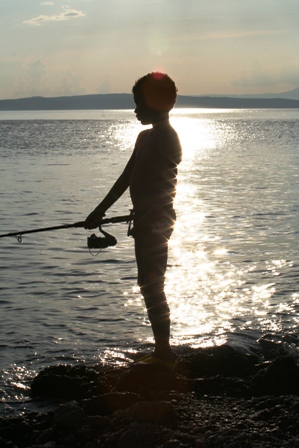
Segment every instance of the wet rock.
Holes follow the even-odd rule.
[[[145,369],[129,369],[120,376],[115,386],[116,390],[121,391],[130,391],[141,395],[147,399],[151,399],[158,395],[161,391],[168,393],[171,391],[186,392],[191,391],[193,387],[193,381],[190,379],[185,377],[162,371],[149,370]]]
[[[137,394],[128,392],[113,392],[89,399],[83,401],[83,408],[85,412],[89,415],[108,415],[118,410],[122,410],[127,408],[139,401],[141,397]]]
[[[77,440],[76,436],[72,433],[69,433],[63,440],[63,446],[74,447],[78,446]]]
[[[58,428],[68,430],[74,430],[81,426],[84,422],[85,414],[82,408],[80,408],[76,402],[71,402],[69,403],[61,404],[57,409],[54,414],[54,422]]]
[[[104,430],[108,428],[110,424],[110,420],[108,418],[98,415],[94,415],[96,416],[90,416],[86,418],[86,423],[90,428],[95,430],[100,431]]]
[[[70,366],[53,366],[46,369],[38,374],[31,384],[31,393],[33,397],[61,398],[70,399],[81,399],[87,395],[90,388],[90,382],[82,373],[79,369],[70,368]]]
[[[57,445],[55,441],[51,441],[41,445],[40,444],[38,445],[33,445],[29,448],[57,448]]]
[[[84,426],[80,427],[74,431],[74,434],[77,441],[84,445],[85,445],[87,441],[89,441],[93,438],[94,432],[88,424],[87,421],[86,424]]]
[[[287,442],[286,448],[299,448],[299,437],[295,437],[297,438],[293,438]]]
[[[170,427],[175,427],[177,423],[177,417],[176,412],[174,407],[171,403],[167,402],[139,402],[135,404],[126,410],[124,414],[128,418],[141,423],[150,423],[157,424]]]
[[[167,441],[167,442],[163,444],[163,448],[178,448],[182,447],[182,445],[180,441],[180,440],[173,438]]]
[[[229,378],[219,376],[212,378],[203,378],[195,380],[194,383],[193,389],[198,396],[209,394],[207,395],[220,395],[225,394],[234,397],[251,397],[252,393],[251,389],[245,381],[238,378]]]
[[[256,360],[253,356],[248,357],[225,346],[208,349],[188,349],[180,353],[178,367],[174,373],[160,371],[134,370],[129,367],[125,368],[96,366],[89,368],[82,366],[56,366],[46,369],[37,376],[32,385],[33,397],[58,397],[61,404],[62,399],[73,400],[60,405],[56,410],[42,414],[35,412],[25,412],[17,418],[0,418],[0,446],[4,448],[68,448],[72,447],[93,448],[125,448],[129,447],[162,448],[299,448],[299,429],[298,424],[299,402],[298,367],[292,358],[285,357]],[[39,407],[43,401],[39,399]]]
[[[258,358],[252,355],[239,353],[238,351],[227,345],[221,345],[223,346],[213,347],[205,349],[197,349],[189,350],[189,353],[184,358],[181,368],[186,370],[191,376],[200,377],[207,377],[219,375],[229,377],[247,378],[256,372],[256,363],[258,362]]]
[[[126,448],[130,447],[139,448],[155,448],[158,446],[157,443],[159,433],[159,429],[155,425],[145,424],[141,424],[131,423],[127,429],[123,431],[118,441],[117,448]]]
[[[0,440],[1,438],[5,441],[14,440],[18,444],[27,439],[30,434],[31,430],[29,423],[24,416],[20,416],[15,418],[12,417],[7,419],[1,419],[0,424]]]
[[[53,427],[51,427],[39,433],[38,437],[36,437],[35,443],[38,445],[45,445],[45,444],[50,442],[53,441],[54,435],[54,431]]]
[[[254,437],[245,432],[241,432],[236,429],[232,429],[221,429],[215,433],[207,432],[203,437],[201,443],[206,448],[241,448],[239,447],[246,448],[251,448],[254,446],[258,446],[253,441]]]
[[[290,357],[276,358],[273,362],[266,362],[263,368],[253,377],[252,386],[256,393],[260,395],[278,395],[299,394],[299,368],[296,364],[294,359]]]

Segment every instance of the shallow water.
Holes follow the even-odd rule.
[[[260,347],[282,347],[294,356],[298,357],[299,263],[298,243],[299,201],[298,195],[299,173],[299,110],[198,110],[187,109],[174,111],[172,122],[182,141],[184,156],[179,172],[176,206],[178,220],[171,240],[166,290],[172,313],[172,343],[176,346],[205,346],[228,343],[246,351],[256,349],[258,339]],[[116,224],[108,228],[118,239],[118,245],[92,257],[85,245],[90,232],[72,229],[24,236],[22,245],[13,238],[0,238],[0,278],[1,362],[0,395],[6,407],[23,400],[30,379],[45,366],[61,363],[125,362],[135,351],[148,346],[152,341],[150,328],[136,282],[136,271],[132,240],[126,236],[126,224]],[[123,168],[132,150],[136,137],[142,128],[131,111],[53,111],[47,112],[0,112],[0,185],[0,233],[57,225],[83,220],[105,194]],[[127,214],[130,208],[130,198],[126,193],[111,210],[111,216]]]

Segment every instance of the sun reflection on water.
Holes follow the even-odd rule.
[[[11,394],[11,398],[15,399],[17,401],[22,401],[29,396],[30,391],[30,387],[29,383],[30,381],[36,373],[36,372],[32,370],[28,370],[25,366],[21,365],[12,364],[10,371],[3,371],[3,375],[6,377],[5,381],[5,385],[8,389],[9,393]],[[7,396],[4,394],[0,401],[6,402]]]
[[[180,168],[177,192],[176,207],[178,218],[175,231],[170,242],[170,264],[167,274],[166,290],[172,314],[174,342],[184,340],[196,345],[219,344],[225,341],[225,335],[243,327],[251,328],[253,321],[261,319],[261,326],[274,327],[267,319],[272,298],[275,293],[275,283],[246,286],[248,273],[257,268],[253,262],[238,262],[238,252],[230,247],[240,230],[236,228],[234,232],[229,228],[227,216],[221,213],[224,208],[218,200],[222,189],[220,176],[216,186],[207,182],[209,166],[213,164],[212,160],[218,152],[231,138],[227,130],[218,122],[212,119],[192,120],[176,116],[173,123],[181,138],[184,157]],[[283,266],[283,260],[275,260],[269,269],[275,274],[277,269]]]
[[[273,259],[265,258],[258,242],[265,238],[265,230],[254,217],[254,211],[258,209],[258,193],[251,188],[253,167],[242,168],[245,162],[239,129],[232,122],[228,125],[226,121],[209,112],[199,115],[176,110],[170,121],[179,134],[183,150],[183,159],[179,169],[176,202],[177,220],[175,230],[169,242],[169,265],[166,276],[166,292],[171,310],[173,344],[184,341],[195,346],[202,346],[225,343],[227,335],[249,330],[258,327],[262,330],[280,330],[279,313],[294,312],[294,299],[291,304],[281,304],[277,298],[277,290],[276,279],[290,262],[278,257]],[[134,289],[125,295],[125,308],[145,308],[138,290]],[[139,129],[131,123],[126,129],[120,130],[121,135],[127,132],[126,142],[133,142]],[[230,146],[241,145],[241,151],[230,151]],[[148,325],[145,313],[144,324]],[[256,180],[258,185],[262,179]]]

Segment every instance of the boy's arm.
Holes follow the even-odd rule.
[[[108,193],[98,206],[94,210],[93,212],[88,215],[85,221],[84,227],[87,229],[92,229],[98,227],[99,223],[102,219],[108,209],[118,200],[127,189],[129,187],[132,170],[134,166],[135,160],[135,151],[134,151],[127,164],[124,170]]]

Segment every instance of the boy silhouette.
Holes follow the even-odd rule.
[[[152,128],[144,130],[138,135],[134,150],[124,170],[104,199],[86,219],[84,228],[89,229],[96,228],[108,209],[118,200],[129,187],[133,208],[133,227],[130,232],[135,242],[135,251],[138,273],[138,284],[144,298],[155,341],[155,348],[153,354],[146,356],[136,361],[141,364],[163,364],[170,368],[174,367],[174,357],[170,345],[170,313],[164,290],[165,275],[168,255],[168,241],[172,233],[176,217],[173,205],[176,192],[177,176],[177,167],[182,157],[181,145],[177,133],[171,126],[169,120],[169,112],[175,104],[177,93],[177,89],[172,79],[166,74],[153,72],[137,80],[132,90],[136,106],[135,113],[138,120],[144,125],[152,125]]]

